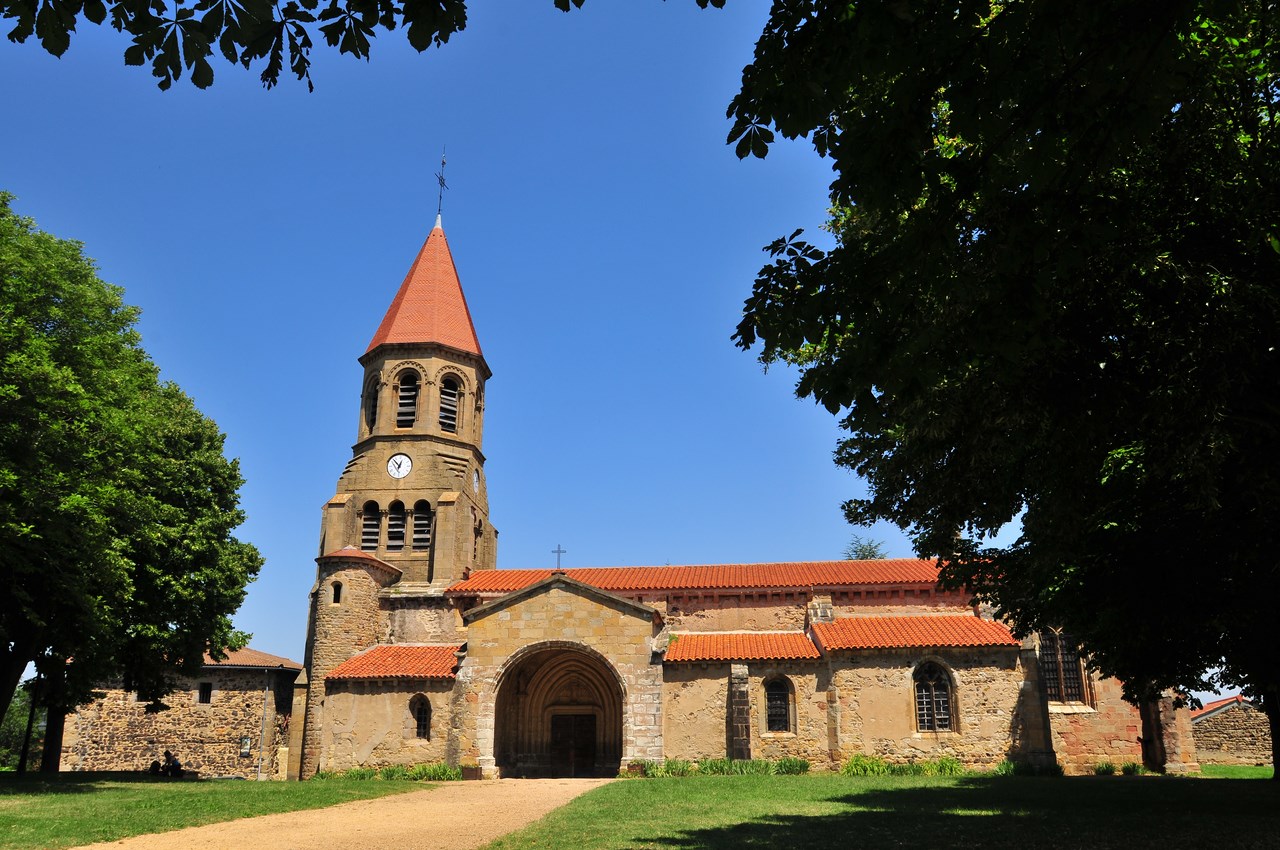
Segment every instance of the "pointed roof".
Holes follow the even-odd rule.
[[[482,357],[481,349],[439,217],[414,261],[369,345],[366,354],[383,344],[410,343],[435,343]]]

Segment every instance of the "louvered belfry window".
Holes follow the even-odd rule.
[[[439,423],[442,431],[453,433],[457,433],[459,386],[455,378],[447,377],[441,382]]]
[[[404,506],[401,502],[397,501],[391,504],[388,509],[387,536],[387,550],[395,552],[402,551],[405,543],[406,521],[406,515]]]
[[[412,526],[412,550],[417,551],[425,551],[430,549],[431,544],[433,515],[429,504],[425,501],[418,501],[414,507]]]
[[[372,501],[365,503],[362,513],[361,532],[361,549],[365,551],[375,551],[378,547],[380,532],[380,515],[377,503]]]
[[[1040,650],[1040,670],[1047,697],[1051,702],[1078,703],[1091,704],[1092,700],[1087,675],[1084,670],[1075,641],[1068,635],[1059,631],[1048,630],[1041,633]]]
[[[417,376],[411,372],[401,375],[398,385],[398,392],[396,426],[400,428],[412,427],[416,420],[418,392],[419,387]]]
[[[918,666],[914,674],[917,727],[919,731],[950,731],[952,727],[951,693],[949,676],[938,664],[930,662]]]

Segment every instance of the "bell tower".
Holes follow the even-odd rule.
[[[496,566],[496,532],[490,524],[482,447],[485,382],[492,376],[483,356],[439,216],[360,360],[363,369],[357,435],[352,457],[338,481],[337,494],[324,510],[321,555],[352,547],[402,571],[401,590],[442,589],[476,571]]]

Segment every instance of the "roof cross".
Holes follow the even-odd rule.
[[[441,170],[435,175],[439,185],[438,194],[438,204],[437,215],[440,216],[442,212],[443,192],[449,188],[445,180],[444,174],[446,161],[445,156],[445,149],[442,148]]]

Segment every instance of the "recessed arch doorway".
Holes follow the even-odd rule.
[[[500,775],[508,777],[581,777],[617,775],[621,762],[623,689],[620,678],[607,660],[592,650],[572,644],[558,643],[525,648],[513,659],[501,675],[495,700],[494,756]]]

